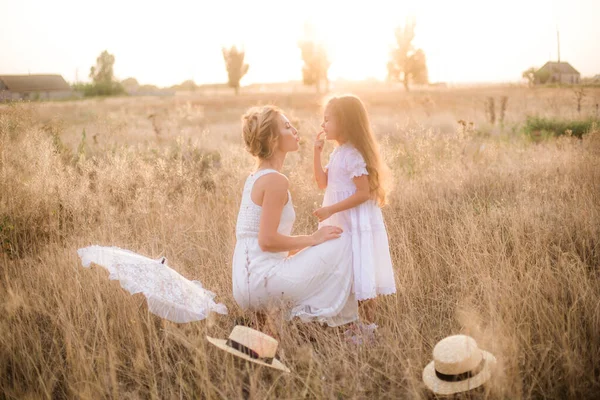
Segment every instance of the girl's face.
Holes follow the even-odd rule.
[[[285,153],[290,152],[297,151],[299,147],[299,138],[297,129],[293,126],[285,115],[281,114],[278,121],[279,130],[278,149]]]
[[[341,129],[338,122],[333,114],[330,106],[325,107],[323,123],[322,122],[321,126],[326,135],[326,140],[334,140],[340,142],[343,138],[341,133]]]

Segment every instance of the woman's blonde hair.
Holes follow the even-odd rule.
[[[337,123],[344,138],[360,152],[366,162],[370,191],[380,206],[386,205],[386,203],[389,186],[389,169],[382,159],[379,151],[379,147],[370,125],[368,114],[364,105],[358,97],[353,95],[344,95],[330,98],[326,104]]]
[[[246,149],[250,154],[260,159],[267,159],[271,157],[276,147],[279,135],[278,117],[283,114],[281,109],[275,106],[269,105],[264,106],[250,108],[242,117],[242,135]]]

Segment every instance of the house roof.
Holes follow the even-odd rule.
[[[62,91],[70,91],[71,88],[61,75],[0,75],[0,79],[8,89],[9,91],[18,93],[35,92]]]
[[[572,65],[567,62],[556,62],[548,61],[544,66],[539,69],[541,70],[547,70],[551,73],[572,74],[580,74]]]

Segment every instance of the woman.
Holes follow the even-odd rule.
[[[298,316],[304,321],[316,320],[335,327],[357,320],[357,303],[351,291],[353,281],[350,240],[339,227],[325,226],[311,235],[301,236],[290,236],[295,218],[295,214],[288,188],[288,179],[280,172],[288,152],[297,151],[299,144],[298,133],[279,108],[272,106],[251,108],[242,118],[242,132],[247,151],[257,159],[257,170],[246,179],[236,227],[236,245],[233,260],[233,292],[236,302],[244,309],[264,312],[275,308],[287,310],[289,319]]]

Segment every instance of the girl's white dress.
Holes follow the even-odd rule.
[[[262,207],[254,203],[251,198],[251,191],[256,180],[269,173],[279,173],[274,170],[259,170],[247,178],[244,188],[236,228],[236,245],[233,258],[232,278],[234,299],[242,309],[261,310],[271,307],[278,307],[288,311],[288,318],[299,317],[304,321],[314,320],[326,323],[331,326],[337,326],[357,320],[358,316],[357,302],[352,293],[351,244],[349,235],[307,248],[292,256],[288,256],[286,252],[273,252],[263,251],[258,244],[258,235]],[[278,232],[290,236],[295,218],[295,213],[289,193],[288,201],[282,211]]]
[[[396,289],[393,270],[389,248],[388,238],[381,210],[374,200],[369,200],[356,207],[335,214],[320,223],[320,225],[333,225],[341,227],[344,231],[349,233],[351,238],[351,250],[353,261],[354,283],[353,290],[357,300],[366,300],[381,294],[385,295],[395,293]],[[368,174],[365,161],[360,152],[349,143],[345,143],[334,150],[330,156],[329,162],[326,167],[328,179],[323,202],[323,207],[337,203],[349,197],[357,191],[352,178]]]

